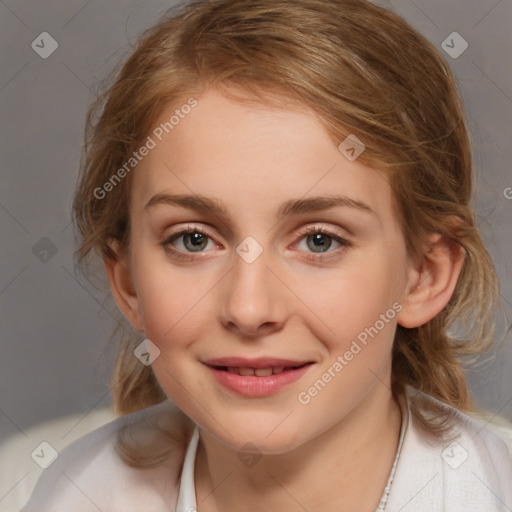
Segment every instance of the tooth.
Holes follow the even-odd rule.
[[[284,367],[273,367],[273,374],[281,373],[284,369]]]
[[[239,374],[242,376],[249,376],[254,375],[254,369],[252,368],[239,368]]]
[[[228,367],[227,370],[228,372],[236,374],[239,374],[238,369],[235,367]]]
[[[258,376],[267,376],[272,375],[272,368],[270,367],[268,368],[259,368],[255,369],[255,374]]]

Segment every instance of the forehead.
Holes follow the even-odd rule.
[[[308,107],[297,108],[296,103],[290,110],[258,104],[246,104],[226,97],[216,90],[210,89],[198,98],[196,107],[181,110],[177,105],[167,108],[155,122],[150,136],[154,142],[154,146],[137,166],[132,187],[132,205],[139,210],[156,194],[197,194],[217,198],[236,213],[245,211],[275,213],[277,206],[287,199],[330,194],[341,194],[369,203],[382,219],[391,214],[391,190],[384,174],[357,161],[349,161],[333,142],[315,114]]]

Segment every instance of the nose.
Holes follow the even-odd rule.
[[[288,313],[288,306],[289,294],[283,283],[284,279],[277,276],[277,272],[269,267],[269,262],[265,250],[256,260],[249,263],[237,254],[234,255],[234,267],[226,277],[222,291],[221,304],[221,322],[224,327],[242,337],[252,338],[271,334],[280,330],[284,327]]]

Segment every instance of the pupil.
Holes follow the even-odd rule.
[[[331,244],[330,237],[327,235],[320,233],[316,233],[316,234],[308,236],[308,246],[311,249],[315,252],[324,252],[330,248]],[[313,243],[312,246],[309,241],[312,237]],[[326,239],[330,242],[325,246]],[[324,249],[320,251],[316,251],[317,248]]]
[[[202,249],[206,244],[206,238],[203,234],[195,232],[196,233],[187,233],[184,238],[184,242],[187,249],[192,249],[194,252],[198,249]],[[193,245],[186,244],[189,240]]]

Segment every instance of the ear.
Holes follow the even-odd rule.
[[[106,258],[103,260],[109,283],[112,294],[119,308],[130,323],[136,330],[143,332],[144,330],[140,311],[139,302],[132,279],[131,268],[127,256],[121,253],[119,246],[116,240],[109,245],[116,256],[113,258]]]
[[[403,304],[403,308],[397,316],[398,323],[406,328],[414,328],[425,324],[441,312],[448,303],[456,287],[463,265],[466,252],[460,244],[437,233],[429,236],[429,245],[420,259],[413,264],[409,270],[409,279],[408,288]]]

